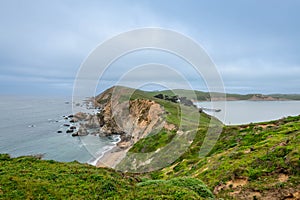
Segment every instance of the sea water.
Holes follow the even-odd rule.
[[[82,137],[73,137],[65,132],[67,128],[63,124],[70,124],[69,119],[64,119],[63,115],[68,115],[72,114],[72,105],[67,98],[26,97],[14,96],[1,96],[0,101],[0,153],[7,153],[14,157],[18,156],[42,154],[44,159],[50,159],[58,161],[72,161],[76,160],[80,162],[95,164],[95,160],[102,156],[104,152],[114,147],[119,140],[118,137],[105,138],[97,136],[90,135]],[[58,129],[62,131],[62,133],[57,133]]]
[[[225,103],[226,107],[219,112],[209,111],[204,111],[209,114],[214,116],[222,121],[225,125],[236,125],[259,122],[274,120],[289,116],[296,116],[300,114],[300,101],[227,101],[227,102],[214,102],[215,106],[214,109],[219,109]],[[199,107],[212,108],[212,102],[198,102],[195,104]],[[225,118],[221,116],[225,114]]]

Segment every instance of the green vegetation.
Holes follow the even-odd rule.
[[[142,139],[137,143],[130,149],[130,152],[134,153],[138,153],[140,152],[145,153],[152,152],[164,146],[170,142],[171,142],[175,135],[176,135],[176,131],[169,131],[163,130],[156,134],[152,135]]]
[[[237,126],[225,126],[217,143],[209,154],[205,158],[200,158],[198,153],[203,140],[203,130],[199,130],[193,142],[188,151],[184,154],[171,166],[165,168],[158,172],[154,172],[148,176],[153,178],[158,177],[161,179],[169,179],[173,177],[188,176],[200,179],[206,183],[212,191],[219,186],[223,186],[223,189],[219,192],[217,196],[227,198],[229,193],[235,191],[225,185],[230,181],[241,179],[246,180],[247,184],[240,187],[241,191],[256,191],[262,193],[266,191],[277,191],[278,188],[283,189],[299,188],[300,184],[300,144],[300,116],[296,117],[290,117],[265,123],[260,123]],[[286,177],[288,180],[280,180],[280,176]]]
[[[237,190],[246,192],[255,191],[259,193],[278,192],[278,188],[287,190],[300,187],[300,160],[300,138],[299,134],[300,130],[300,116],[294,117],[289,117],[274,121],[259,123],[237,126],[225,126],[220,136],[218,141],[210,153],[203,158],[199,158],[199,152],[205,137],[210,121],[210,126],[215,126],[220,125],[218,121],[201,112],[198,128],[195,124],[196,117],[190,114],[194,112],[191,107],[181,106],[181,115],[184,110],[189,113],[188,118],[182,117],[181,126],[187,128],[182,130],[187,131],[196,127],[197,132],[192,144],[184,154],[168,167],[142,176],[159,180],[163,179],[168,180],[172,178],[185,176],[192,177],[202,180],[214,191],[220,185],[221,190],[216,192],[217,196],[227,198],[231,197],[230,193]],[[170,133],[163,131],[156,135],[145,138],[134,145],[130,151],[135,153],[142,152],[149,152],[157,150],[169,142],[168,138],[174,136]],[[158,99],[152,99],[161,104],[168,112],[170,116],[168,122],[178,125],[180,115],[176,110],[178,109],[174,103]],[[247,184],[238,186],[238,189],[225,185],[238,179],[244,180]],[[148,98],[161,92],[144,93],[143,95],[140,93],[132,98]],[[253,95],[239,95],[232,94],[231,97],[248,99]],[[172,96],[171,91],[165,91],[164,95]],[[281,180],[280,176],[286,177],[286,180]],[[283,97],[278,96],[278,98],[287,98],[287,96]]]
[[[300,116],[296,116],[265,123],[260,123],[237,126],[226,126],[217,143],[208,156],[199,159],[199,150],[204,138],[205,128],[199,128],[195,138],[188,150],[182,156],[169,166],[160,170],[143,174],[126,174],[103,168],[96,168],[92,166],[75,162],[67,163],[61,163],[53,161],[40,160],[34,157],[27,157],[11,158],[5,154],[0,156],[0,199],[91,199],[206,199],[211,196],[211,192],[219,187],[223,188],[214,195],[227,199],[233,196],[229,194],[239,189],[239,193],[250,191],[255,191],[262,194],[270,194],[284,190],[292,191],[299,189],[300,165]],[[246,183],[234,188],[234,181],[241,179]],[[286,180],[280,180],[280,176],[286,177]],[[140,148],[136,147],[135,152]],[[208,185],[208,188],[204,184]]]
[[[204,199],[214,198],[214,196],[211,191],[207,189],[206,185],[201,181],[200,180],[187,177],[182,177],[180,178],[175,178],[168,180],[148,180],[144,182],[139,183],[138,186],[144,187],[151,186],[161,187],[170,186],[182,187],[187,188],[193,191],[201,197],[206,198]],[[196,197],[197,195],[193,196]]]
[[[207,130],[208,126],[216,126],[223,127],[222,123],[218,120],[204,113],[199,113],[198,109],[192,106],[186,106],[182,104],[172,102],[158,98],[154,98],[152,93],[139,90],[137,90],[131,93],[130,100],[141,99],[150,99],[160,104],[166,112],[165,119],[168,124],[173,124],[173,129],[169,129],[163,128],[157,132],[151,133],[145,138],[139,140],[129,151],[128,155],[115,167],[119,170],[132,171],[146,171],[160,169],[161,167],[171,163],[189,148],[189,145],[192,141],[198,129]],[[177,131],[184,133],[183,135],[178,135]],[[151,165],[145,164],[149,162],[151,159]],[[176,94],[169,93],[170,97]],[[125,94],[119,91],[118,91],[118,94]],[[122,100],[126,98],[121,96]]]
[[[143,182],[137,176],[119,173],[110,169],[98,168],[85,164],[81,164],[76,162],[66,163],[61,163],[53,161],[40,160],[34,157],[27,157],[11,158],[5,154],[0,155],[0,199],[200,199],[208,197],[212,197],[212,194],[202,182],[196,179],[189,178],[185,179],[172,179],[169,181],[163,181],[158,184],[151,184],[148,182]]]
[[[53,161],[47,161],[39,160],[33,157],[21,157],[12,159],[7,155],[1,155],[0,160],[0,199],[62,199],[66,198],[75,199],[91,198],[95,199],[100,198],[108,198],[120,195],[131,189],[135,183],[135,180],[131,178],[123,178],[121,174],[117,173],[107,169],[97,169],[94,167],[84,164],[80,164],[76,162],[68,163],[61,163]]]
[[[119,101],[126,101],[126,99],[150,99],[160,104],[166,112],[165,118],[168,124],[174,125],[174,129],[169,130],[165,128],[158,132],[140,140],[131,148],[128,154],[155,152],[177,140],[191,141],[189,135],[193,135],[191,143],[177,160],[171,162],[167,167],[146,173],[137,174],[121,173],[111,169],[99,168],[75,162],[67,163],[61,163],[53,161],[40,160],[34,157],[27,157],[11,158],[5,154],[0,156],[0,199],[211,199],[215,198],[234,199],[241,199],[252,196],[254,200],[260,196],[272,199],[284,199],[287,194],[292,197],[295,192],[300,190],[300,116],[289,117],[274,121],[236,126],[224,126],[221,134],[213,148],[207,156],[199,157],[200,150],[207,133],[208,128],[223,126],[218,120],[204,113],[199,113],[197,109],[152,97],[160,92],[147,92],[118,87],[120,89],[128,91],[119,95]],[[166,162],[173,152],[169,150],[168,154],[163,153],[159,156],[159,160],[153,160],[153,162]],[[187,137],[178,137],[177,130],[186,133]],[[196,92],[198,98],[203,98],[206,93]],[[175,94],[170,91],[164,91],[164,94],[171,96]],[[175,150],[182,149],[181,144],[176,143]],[[189,91],[180,91],[185,93],[189,98]],[[133,161],[124,159],[125,164]],[[242,98],[249,98],[245,94]],[[108,99],[103,98],[104,103]],[[108,98],[112,95],[106,94]]]

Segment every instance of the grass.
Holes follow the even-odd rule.
[[[142,139],[137,142],[130,150],[130,152],[135,153],[147,153],[155,151],[159,148],[160,148],[171,142],[175,135],[176,135],[176,131],[173,131],[161,130],[158,134],[152,135]]]
[[[242,178],[248,181],[247,185],[242,187],[242,191],[251,190],[262,192],[265,191],[273,191],[277,189],[297,188],[300,184],[299,179],[300,164],[299,159],[300,151],[299,147],[300,117],[289,117],[274,121],[236,126],[224,126],[223,131],[210,153],[203,158],[199,157],[199,153],[208,129],[208,125],[213,126],[220,125],[218,121],[204,114],[198,115],[190,108],[162,100],[153,98],[154,95],[161,93],[171,96],[175,93],[183,93],[190,98],[190,91],[183,90],[172,93],[172,91],[152,92],[137,91],[132,95],[132,99],[141,98],[154,100],[164,107],[167,112],[166,118],[169,123],[176,124],[178,129],[186,131],[195,130],[196,132],[193,142],[178,159],[170,163],[167,167],[143,175],[141,176],[155,180],[167,180],[178,177],[193,177],[204,181],[212,191],[218,186],[225,185],[229,181],[238,178]],[[169,144],[170,138],[174,139],[172,134],[163,130],[154,136],[150,136],[141,140],[133,146],[130,152],[138,153],[147,152],[152,152]],[[218,193],[217,197],[229,198],[233,189],[227,188]],[[244,100],[251,98],[253,95],[244,95],[228,94],[227,97],[232,97]],[[288,180],[285,183],[278,180],[279,173],[288,176]],[[197,97],[201,96],[206,98],[204,93],[200,93],[196,92]],[[162,160],[168,159],[165,155],[161,155]],[[197,123],[200,116],[200,123]]]
[[[152,184],[145,182],[133,175],[120,173],[110,169],[98,168],[85,164],[81,164],[76,162],[66,163],[51,161],[40,160],[34,157],[27,157],[11,158],[5,154],[0,154],[0,199],[204,199],[213,195],[202,182],[196,179],[189,178],[185,179],[172,179],[168,181],[163,181],[158,184]]]
[[[141,99],[145,99],[154,101],[160,104],[166,112],[165,119],[166,123],[175,125],[175,130],[168,130],[164,128],[154,134],[150,134],[133,145],[126,157],[117,166],[117,170],[134,171],[149,171],[157,170],[171,163],[189,148],[189,144],[193,139],[198,129],[207,129],[209,125],[216,126],[222,126],[221,122],[204,113],[199,113],[198,109],[192,106],[187,106],[156,98],[153,97],[153,93],[151,93],[139,90],[135,90],[130,97],[125,97],[130,100]],[[183,135],[178,135],[177,131],[183,132]],[[168,93],[168,95],[172,96],[176,94]],[[150,165],[145,164],[151,161]],[[122,97],[120,98],[124,99],[126,98]]]
[[[218,198],[231,199],[234,191],[240,193],[252,191],[267,195],[276,191],[276,195],[282,195],[277,191],[289,190],[293,191],[300,187],[300,116],[285,118],[268,122],[249,124],[237,126],[224,126],[221,135],[211,151],[204,157],[200,157],[199,153],[205,139],[208,128],[222,125],[219,121],[203,113],[199,114],[196,109],[152,97],[156,94],[137,90],[129,97],[122,93],[119,100],[124,101],[128,99],[148,99],[158,102],[165,110],[167,123],[174,124],[176,129],[172,131],[163,129],[156,134],[151,134],[138,142],[130,149],[128,158],[120,166],[134,162],[130,154],[139,153],[150,156],[161,149],[158,159],[151,162],[158,166],[162,163],[169,164],[163,168],[152,169],[144,168],[145,171],[155,170],[151,172],[137,174],[121,173],[111,169],[99,168],[75,162],[68,163],[40,160],[34,157],[27,157],[11,158],[5,154],[0,155],[0,199],[144,199],[205,199],[214,198],[212,192],[218,187],[224,188],[214,194]],[[247,184],[235,188],[231,185],[227,187],[226,184],[239,179],[247,180]],[[169,160],[178,150],[183,150],[176,160]],[[174,133],[178,130],[185,132],[184,137]],[[285,181],[279,180],[279,174],[288,177]],[[169,147],[169,151],[163,151],[164,147]],[[189,141],[193,142],[189,146],[185,146]],[[169,90],[166,94],[172,96]]]
[[[185,132],[193,130],[196,130],[201,127],[206,127],[207,129],[208,124],[217,125],[222,125],[219,121],[204,113],[199,113],[197,108],[159,99],[152,97],[157,93],[151,92],[145,92],[140,90],[136,90],[132,95],[130,99],[132,100],[137,99],[149,99],[154,101],[158,103],[163,107],[167,114],[166,117],[166,123],[172,124],[176,126],[176,131],[170,131],[163,129],[155,135],[150,134],[147,138],[142,139],[133,146],[130,151],[136,153],[141,152],[141,153],[154,151],[164,146],[170,142],[174,137],[177,130],[181,130]],[[170,96],[176,95],[170,91],[166,94]]]
[[[212,198],[210,199],[214,198],[214,196],[211,191],[207,189],[206,185],[201,181],[200,180],[187,177],[182,177],[178,178],[174,178],[169,180],[149,180],[139,183],[138,186],[144,187],[148,186],[165,187],[166,185],[169,186],[182,187],[187,188],[193,191],[201,197],[207,199]],[[176,197],[176,192],[175,195]]]
[[[39,160],[33,157],[21,157],[12,159],[7,155],[1,155],[0,160],[0,199],[67,199],[80,199],[84,198],[95,199],[108,198],[121,195],[132,188],[136,181],[131,178],[123,178],[122,174],[106,169],[97,169],[91,166],[75,162],[69,163],[61,163],[53,161],[49,161]]]
[[[167,179],[173,177],[188,176],[195,177],[204,181],[212,191],[218,185],[225,184],[227,181],[242,177],[248,180],[248,185],[243,189],[249,189],[263,191],[273,190],[280,186],[284,188],[295,188],[300,186],[300,160],[299,162],[300,155],[300,116],[296,117],[290,117],[283,119],[266,123],[261,123],[238,126],[229,126],[225,127],[217,143],[209,155],[204,158],[197,158],[200,146],[203,141],[202,131],[198,131],[194,141],[187,152],[180,157],[172,166],[167,167],[156,173],[156,177]],[[284,174],[289,177],[288,181],[283,183],[278,180],[278,174]],[[231,191],[228,190],[222,193],[225,197]]]

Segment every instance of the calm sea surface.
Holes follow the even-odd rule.
[[[61,116],[72,114],[72,105],[65,103],[67,99],[59,98],[18,97],[10,96],[1,96],[0,101],[0,153],[7,153],[13,156],[18,156],[36,154],[44,154],[44,159],[51,159],[59,161],[71,161],[76,160],[80,162],[86,162],[93,163],[94,159],[101,156],[104,152],[113,147],[116,143],[116,138],[111,139],[101,138],[97,136],[73,137],[69,134],[65,133],[66,129],[62,124],[70,123]],[[230,124],[239,124],[277,119],[287,116],[300,114],[300,101],[272,101],[264,102],[242,101],[227,102],[226,117],[223,123]],[[208,102],[199,102],[198,106],[209,108],[212,105]],[[225,111],[224,110],[219,113],[213,112],[207,112],[217,117]],[[57,133],[58,130],[64,131],[61,133]]]
[[[216,117],[226,124],[230,124],[235,125],[256,122],[268,121],[278,119],[289,116],[296,116],[300,114],[300,101],[229,101],[227,102],[215,102],[216,105],[215,108],[221,108],[222,103],[225,103],[226,109],[220,112],[216,112],[206,111],[207,113],[212,115]],[[198,102],[197,107],[212,108],[211,102]],[[225,119],[221,116],[225,114]]]
[[[66,120],[61,116],[72,114],[72,104],[66,104],[66,99],[61,98],[51,99],[47,98],[25,97],[1,96],[0,103],[0,153],[7,153],[13,156],[40,154],[44,154],[44,159],[51,159],[59,161],[71,161],[76,160],[80,162],[93,162],[94,158],[101,156],[102,153],[115,145],[113,140],[106,139],[95,136],[88,136],[83,138],[77,137],[73,137],[69,134],[65,133],[66,129],[62,124],[70,124],[68,120]],[[64,131],[61,133],[57,133],[58,130]]]

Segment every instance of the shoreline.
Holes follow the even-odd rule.
[[[88,164],[98,167],[104,167],[115,168],[120,161],[124,158],[129,150],[133,145],[133,144],[138,141],[132,141],[130,142],[125,140],[120,136],[118,136],[118,140],[116,142],[115,141],[113,146],[109,146],[109,148],[103,149],[103,151],[98,153],[100,154],[99,155],[95,154],[94,159],[88,160]],[[232,102],[277,102],[287,102],[287,100],[279,99],[265,99],[259,98],[255,99],[239,100],[227,98],[227,101]],[[224,125],[236,125],[247,124],[251,123],[252,120],[248,122],[243,123],[235,122],[229,120],[229,122],[221,120]],[[221,113],[216,113],[217,115],[213,114],[215,113],[210,112],[209,105],[207,108],[207,114],[211,115],[217,118],[218,118],[218,115],[222,114],[222,113],[227,110],[216,109]],[[212,102],[210,101],[194,101],[195,105],[199,108],[201,103],[207,103]],[[221,102],[225,100],[221,99],[213,99],[215,100],[211,100],[215,102]],[[259,120],[253,123],[255,123],[268,121],[270,120]],[[135,138],[143,138],[136,135],[131,137]],[[126,143],[125,146],[121,143]]]
[[[125,157],[127,152],[129,151],[130,147],[125,149],[121,149],[120,147],[116,146],[114,147],[108,151],[107,150],[104,154],[103,152],[103,156],[98,159],[95,166],[98,167],[104,167],[111,168],[115,168],[117,164],[121,162],[121,160]]]
[[[100,153],[101,154],[97,157],[86,162],[89,164],[97,167],[98,162],[104,157],[106,153],[110,152],[116,148],[118,144],[118,143],[122,142],[121,136],[120,135],[116,135],[117,139],[118,140],[111,143],[115,145],[113,146],[106,146],[109,148]]]

